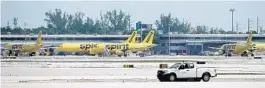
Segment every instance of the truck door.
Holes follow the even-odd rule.
[[[185,77],[188,78],[195,78],[196,76],[196,70],[193,63],[187,63],[186,65],[188,66],[185,66],[185,70],[186,72]]]
[[[186,78],[186,74],[185,76],[186,73],[185,64],[182,64],[177,71],[177,78]]]
[[[192,78],[196,77],[196,70],[194,68],[194,64],[192,63],[186,63],[182,65],[181,64],[182,68],[181,66],[179,70],[179,74],[178,78]]]

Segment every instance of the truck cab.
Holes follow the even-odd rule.
[[[215,77],[217,76],[216,69],[215,69],[211,67],[200,67],[198,64],[190,62],[187,63],[183,62],[181,63],[176,63],[171,66],[170,67],[165,69],[161,69],[157,71],[157,78],[161,81],[175,81],[182,80],[193,79],[195,81],[199,81],[204,80],[202,81],[207,82],[209,81],[211,77]]]

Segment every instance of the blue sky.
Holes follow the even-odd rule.
[[[154,24],[155,20],[159,20],[160,14],[166,14],[171,13],[173,17],[177,17],[180,19],[190,22],[194,28],[197,25],[209,25],[207,26],[222,28],[226,30],[231,30],[231,12],[229,12],[230,7],[235,9],[234,16],[234,26],[238,21],[239,27],[239,31],[247,31],[247,19],[249,18],[252,20],[251,29],[256,31],[256,17],[260,17],[260,22],[259,24],[265,28],[265,2],[263,1],[186,1],[125,1],[1,1],[1,26],[6,26],[8,20],[12,20],[13,17],[19,17],[19,24],[23,27],[24,22],[27,23],[27,27],[29,28],[41,26],[41,25],[46,26],[45,17],[44,13],[50,10],[54,10],[56,8],[62,9],[62,10],[72,14],[76,12],[84,12],[86,17],[87,16],[94,19],[100,19],[100,11],[104,12],[109,11],[115,9],[119,10],[120,9],[127,13],[131,14],[131,20],[133,24],[138,21],[142,21],[142,23]],[[134,27],[136,25],[131,25]]]

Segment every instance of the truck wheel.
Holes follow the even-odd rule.
[[[203,73],[202,79],[204,82],[208,82],[210,79],[210,74],[206,73],[204,75]]]
[[[170,74],[169,77],[169,81],[174,82],[172,81],[176,81],[176,75],[174,74]]]
[[[230,53],[229,52],[228,57],[231,57],[233,55]]]

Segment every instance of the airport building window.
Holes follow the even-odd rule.
[[[11,40],[25,40],[25,38],[14,38]]]
[[[171,46],[185,46],[185,43],[171,43]]]
[[[57,38],[55,39],[57,40],[64,40],[64,38],[59,38],[61,37]]]
[[[33,41],[37,40],[37,38],[31,37],[30,40]]]
[[[86,38],[75,38],[75,40],[86,40]]]
[[[75,38],[70,37],[66,37],[66,40],[73,40]]]
[[[265,40],[265,37],[253,37],[253,40]]]
[[[7,40],[7,38],[5,38],[1,37],[1,40]]]
[[[247,40],[247,37],[171,37],[171,40],[243,40],[241,41],[246,40]],[[265,37],[253,37],[253,40],[258,39],[264,39]],[[168,40],[168,37],[160,37],[161,40]]]

